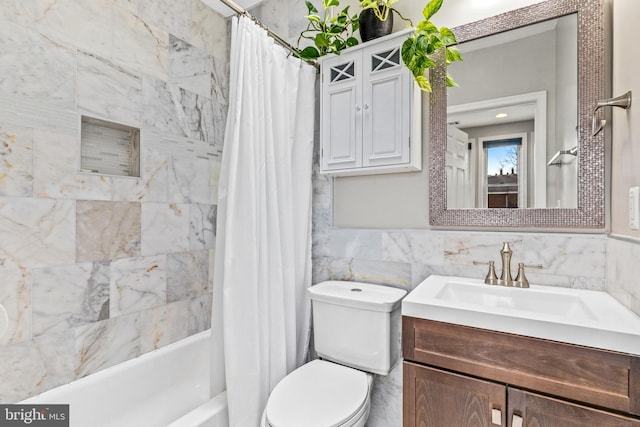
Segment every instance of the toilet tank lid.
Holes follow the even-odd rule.
[[[325,281],[312,286],[308,290],[312,301],[318,301],[351,307],[359,308],[374,311],[391,312],[400,306],[400,302],[407,292],[404,290],[386,286],[359,282],[341,281]]]

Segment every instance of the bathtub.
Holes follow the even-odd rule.
[[[210,331],[204,331],[150,353],[103,370],[71,383],[48,391],[19,403],[28,404],[70,404],[70,427],[168,427],[228,427],[228,416],[225,392],[210,399],[209,351],[210,345]]]

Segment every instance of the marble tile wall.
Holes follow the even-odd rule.
[[[8,0],[0,3],[0,303],[9,311],[9,331],[0,340],[0,403],[15,402],[199,332],[210,327],[218,172],[227,105],[229,48],[228,22],[197,0],[174,1],[142,0],[48,0],[28,1]],[[141,178],[132,178],[79,173],[81,114],[141,128]]]
[[[640,240],[631,238],[622,238],[614,236],[607,239],[607,262],[606,269],[607,291],[623,304],[640,316],[640,290],[638,274],[638,262],[640,259]]]

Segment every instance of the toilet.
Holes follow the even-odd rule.
[[[326,281],[313,286],[308,290],[312,304],[315,349],[319,358],[296,369],[280,381],[272,391],[262,416],[261,427],[363,427],[369,416],[373,374],[388,375],[399,357],[400,303],[407,291],[389,287],[364,283],[340,281]]]

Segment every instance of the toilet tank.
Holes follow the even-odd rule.
[[[401,299],[406,295],[406,291],[390,287],[357,282],[337,281],[325,281],[308,289],[312,303],[315,350],[321,358],[369,372],[384,375],[388,374],[398,359],[400,352],[400,330],[401,320],[400,307]]]

